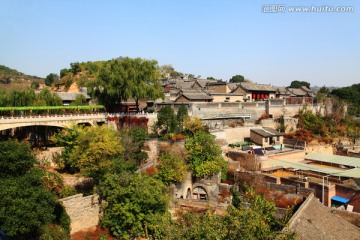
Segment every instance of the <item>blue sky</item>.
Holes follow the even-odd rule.
[[[112,0],[96,1],[86,0],[45,0],[0,0],[0,64],[16,69],[27,74],[44,77],[50,73],[59,73],[62,68],[68,68],[71,62],[106,60],[121,56],[138,57],[157,60],[160,65],[170,64],[180,72],[228,80],[232,75],[240,74],[256,83],[267,83],[280,86],[288,86],[292,80],[308,81],[313,86],[346,86],[360,82],[360,2],[356,1],[315,0],[311,1],[259,0],[246,1],[234,0],[198,0],[194,1],[180,0]],[[289,6],[354,6],[355,10],[350,13],[335,13],[325,12],[319,13],[291,12],[287,10]],[[283,13],[263,13],[261,7],[268,4],[286,4],[286,9]]]

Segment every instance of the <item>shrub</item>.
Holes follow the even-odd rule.
[[[63,198],[77,194],[77,192],[75,188],[74,187],[66,186],[60,191],[59,196],[61,198]]]
[[[172,141],[176,141],[185,140],[185,136],[182,134],[177,134],[172,137]]]

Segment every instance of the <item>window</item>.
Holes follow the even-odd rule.
[[[266,142],[268,142],[268,138],[266,136],[265,141]]]
[[[278,135],[277,137],[277,141],[280,141],[280,137]]]

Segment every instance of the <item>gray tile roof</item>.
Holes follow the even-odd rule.
[[[194,89],[190,89],[192,90],[184,90],[180,93],[178,98],[182,96],[190,100],[212,100],[213,98],[211,96],[204,92],[200,90]]]
[[[307,92],[311,92],[311,90],[305,86],[303,86],[300,88]]]
[[[205,90],[203,91],[209,94],[209,95],[224,96],[243,96],[243,94],[239,93],[220,93],[213,90]]]
[[[81,92],[56,92],[63,101],[75,101],[77,95],[81,94],[84,95],[87,100],[90,100],[91,98],[90,96],[85,93]]]
[[[264,137],[281,136],[285,135],[284,134],[275,130],[276,129],[268,128],[264,127],[263,129],[252,129],[250,130]]]
[[[272,85],[266,84],[258,84],[247,82],[241,82],[240,84],[244,90],[245,89],[247,91],[263,91],[276,92],[276,89],[271,86]]]
[[[286,89],[288,88],[283,87],[275,86],[272,87],[275,88],[279,94],[284,95],[290,95],[290,92]]]
[[[180,89],[191,89],[195,83],[195,81],[182,81],[184,82],[180,82],[176,83],[176,86]]]
[[[217,83],[218,81],[219,80],[207,79],[197,79],[196,81],[201,87],[205,88],[207,83]]]
[[[295,231],[297,239],[301,240],[314,239],[348,239],[346,240],[355,239],[359,239],[360,233],[360,229],[354,225],[342,218],[336,215],[336,213],[332,208],[326,207],[322,204],[315,198],[313,194],[311,194],[295,213],[289,221],[288,225],[290,230]]]
[[[291,93],[292,95],[297,96],[306,96],[307,94],[308,93],[304,91],[304,90],[296,88],[288,88],[288,89]]]
[[[240,83],[228,83],[227,85],[231,91],[237,88],[239,84]]]

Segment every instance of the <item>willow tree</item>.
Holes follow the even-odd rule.
[[[159,77],[159,73],[157,69],[157,61],[138,58],[133,59],[127,57],[125,58],[120,58],[111,60],[105,63],[100,70],[98,77],[90,86],[90,92],[103,104],[107,107],[111,106],[114,103],[128,100],[130,98],[134,98],[136,103],[137,110],[139,110],[138,104],[139,98],[146,98],[155,99],[163,96],[161,85],[156,81]]]
[[[25,90],[13,90],[8,92],[4,91],[0,91],[0,106],[14,106],[19,107],[24,106],[28,106],[32,104],[36,97],[35,93],[33,89],[29,89]]]

